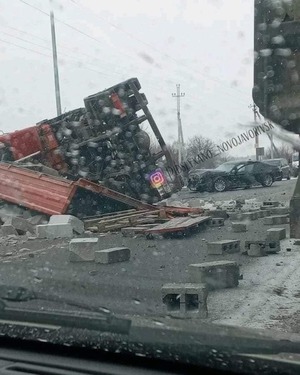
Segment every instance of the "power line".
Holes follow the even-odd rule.
[[[6,35],[17,39],[23,41],[32,45],[37,46],[44,49],[51,50],[49,47],[43,46],[39,44],[32,42],[17,36],[11,34],[3,31],[0,32]]]
[[[29,48],[18,45],[14,43],[10,42],[0,39],[0,41],[7,44],[12,45],[14,46],[22,49],[25,50],[41,55],[47,57],[47,58],[50,57],[50,56],[40,52],[33,50]]]
[[[191,70],[189,66],[170,55],[165,53],[165,52],[160,50],[149,43],[142,40],[131,33],[108,20],[103,17],[102,17],[97,14],[93,13],[95,17],[112,26],[121,32],[125,34],[134,40],[139,41],[137,42],[141,43],[150,48],[164,57],[166,57],[170,59],[176,63],[181,66],[182,65],[186,67],[189,71]],[[246,93],[242,91],[237,88],[228,87],[226,83],[222,80],[211,76],[196,70],[195,73],[204,76],[204,77],[221,84],[227,87],[225,88],[227,89],[236,90],[244,95],[248,95]],[[83,4],[70,0],[73,4],[75,4],[79,7],[84,9],[88,9],[85,7],[81,5]],[[88,12],[92,13],[90,10]]]
[[[163,55],[163,57],[167,57],[173,61],[180,66],[184,66],[190,73],[191,71],[189,66],[182,62],[167,54],[166,54],[150,44],[141,40],[118,26],[106,20],[99,16],[94,14],[98,18],[109,24],[117,29],[122,32],[126,34],[135,40],[139,41],[139,42],[144,44],[153,49],[157,52]],[[235,90],[243,94],[243,95],[247,95],[246,93],[236,88],[233,88],[229,86],[221,80],[215,77],[212,77],[208,75],[198,71],[193,72],[200,75],[208,79],[216,82],[223,85],[226,90],[230,89]],[[56,21],[64,25],[94,41],[101,44],[103,42],[98,39],[83,31],[61,20],[56,18]],[[18,0],[28,6],[40,12],[45,15],[49,16],[49,13],[48,13],[33,5],[24,0]],[[85,9],[86,8],[74,1],[71,2],[76,5]],[[132,56],[127,54],[123,52],[123,54],[128,56],[128,57],[132,58]]]

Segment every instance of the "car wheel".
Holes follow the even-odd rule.
[[[273,183],[273,179],[271,175],[269,174],[267,174],[263,177],[262,186],[266,187],[270,187]]]
[[[214,181],[214,182],[213,186],[215,191],[220,192],[222,192],[226,190],[227,186],[226,180],[224,178],[220,177],[218,178]]]

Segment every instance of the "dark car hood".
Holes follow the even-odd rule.
[[[194,173],[190,173],[189,176],[190,179],[196,179],[212,175],[225,175],[226,173],[226,172],[218,170],[212,169],[205,169],[207,170],[198,171]]]

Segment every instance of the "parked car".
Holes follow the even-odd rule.
[[[233,162],[228,162],[224,163],[215,169],[207,169],[191,171],[189,174],[188,187],[191,191],[213,191],[222,192],[226,190],[231,190],[237,188],[249,188],[255,185],[260,185],[268,187],[272,185],[281,175],[280,169],[276,166],[271,165],[260,161],[237,161]]]
[[[278,158],[276,159],[271,159],[263,160],[263,162],[267,163],[274,166],[278,166],[281,172],[281,174],[278,178],[278,180],[283,180],[281,179],[285,178],[289,181],[292,174],[291,168],[288,162],[285,158]]]
[[[297,177],[298,176],[299,166],[299,152],[295,152],[292,156],[292,175],[293,177]]]

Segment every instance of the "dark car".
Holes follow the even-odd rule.
[[[291,174],[291,169],[289,165],[287,160],[284,158],[279,158],[275,159],[269,159],[262,161],[269,164],[275,166],[279,167],[279,168],[281,172],[280,177],[279,175],[278,180],[283,180],[281,179],[285,178],[288,180],[290,180]]]
[[[257,161],[242,161],[238,162],[227,162],[214,169],[209,169],[197,170],[189,172],[188,188],[193,191],[215,191],[220,192],[237,188],[249,188],[254,185],[261,185],[267,187],[271,186],[281,175],[280,169],[276,166]]]

